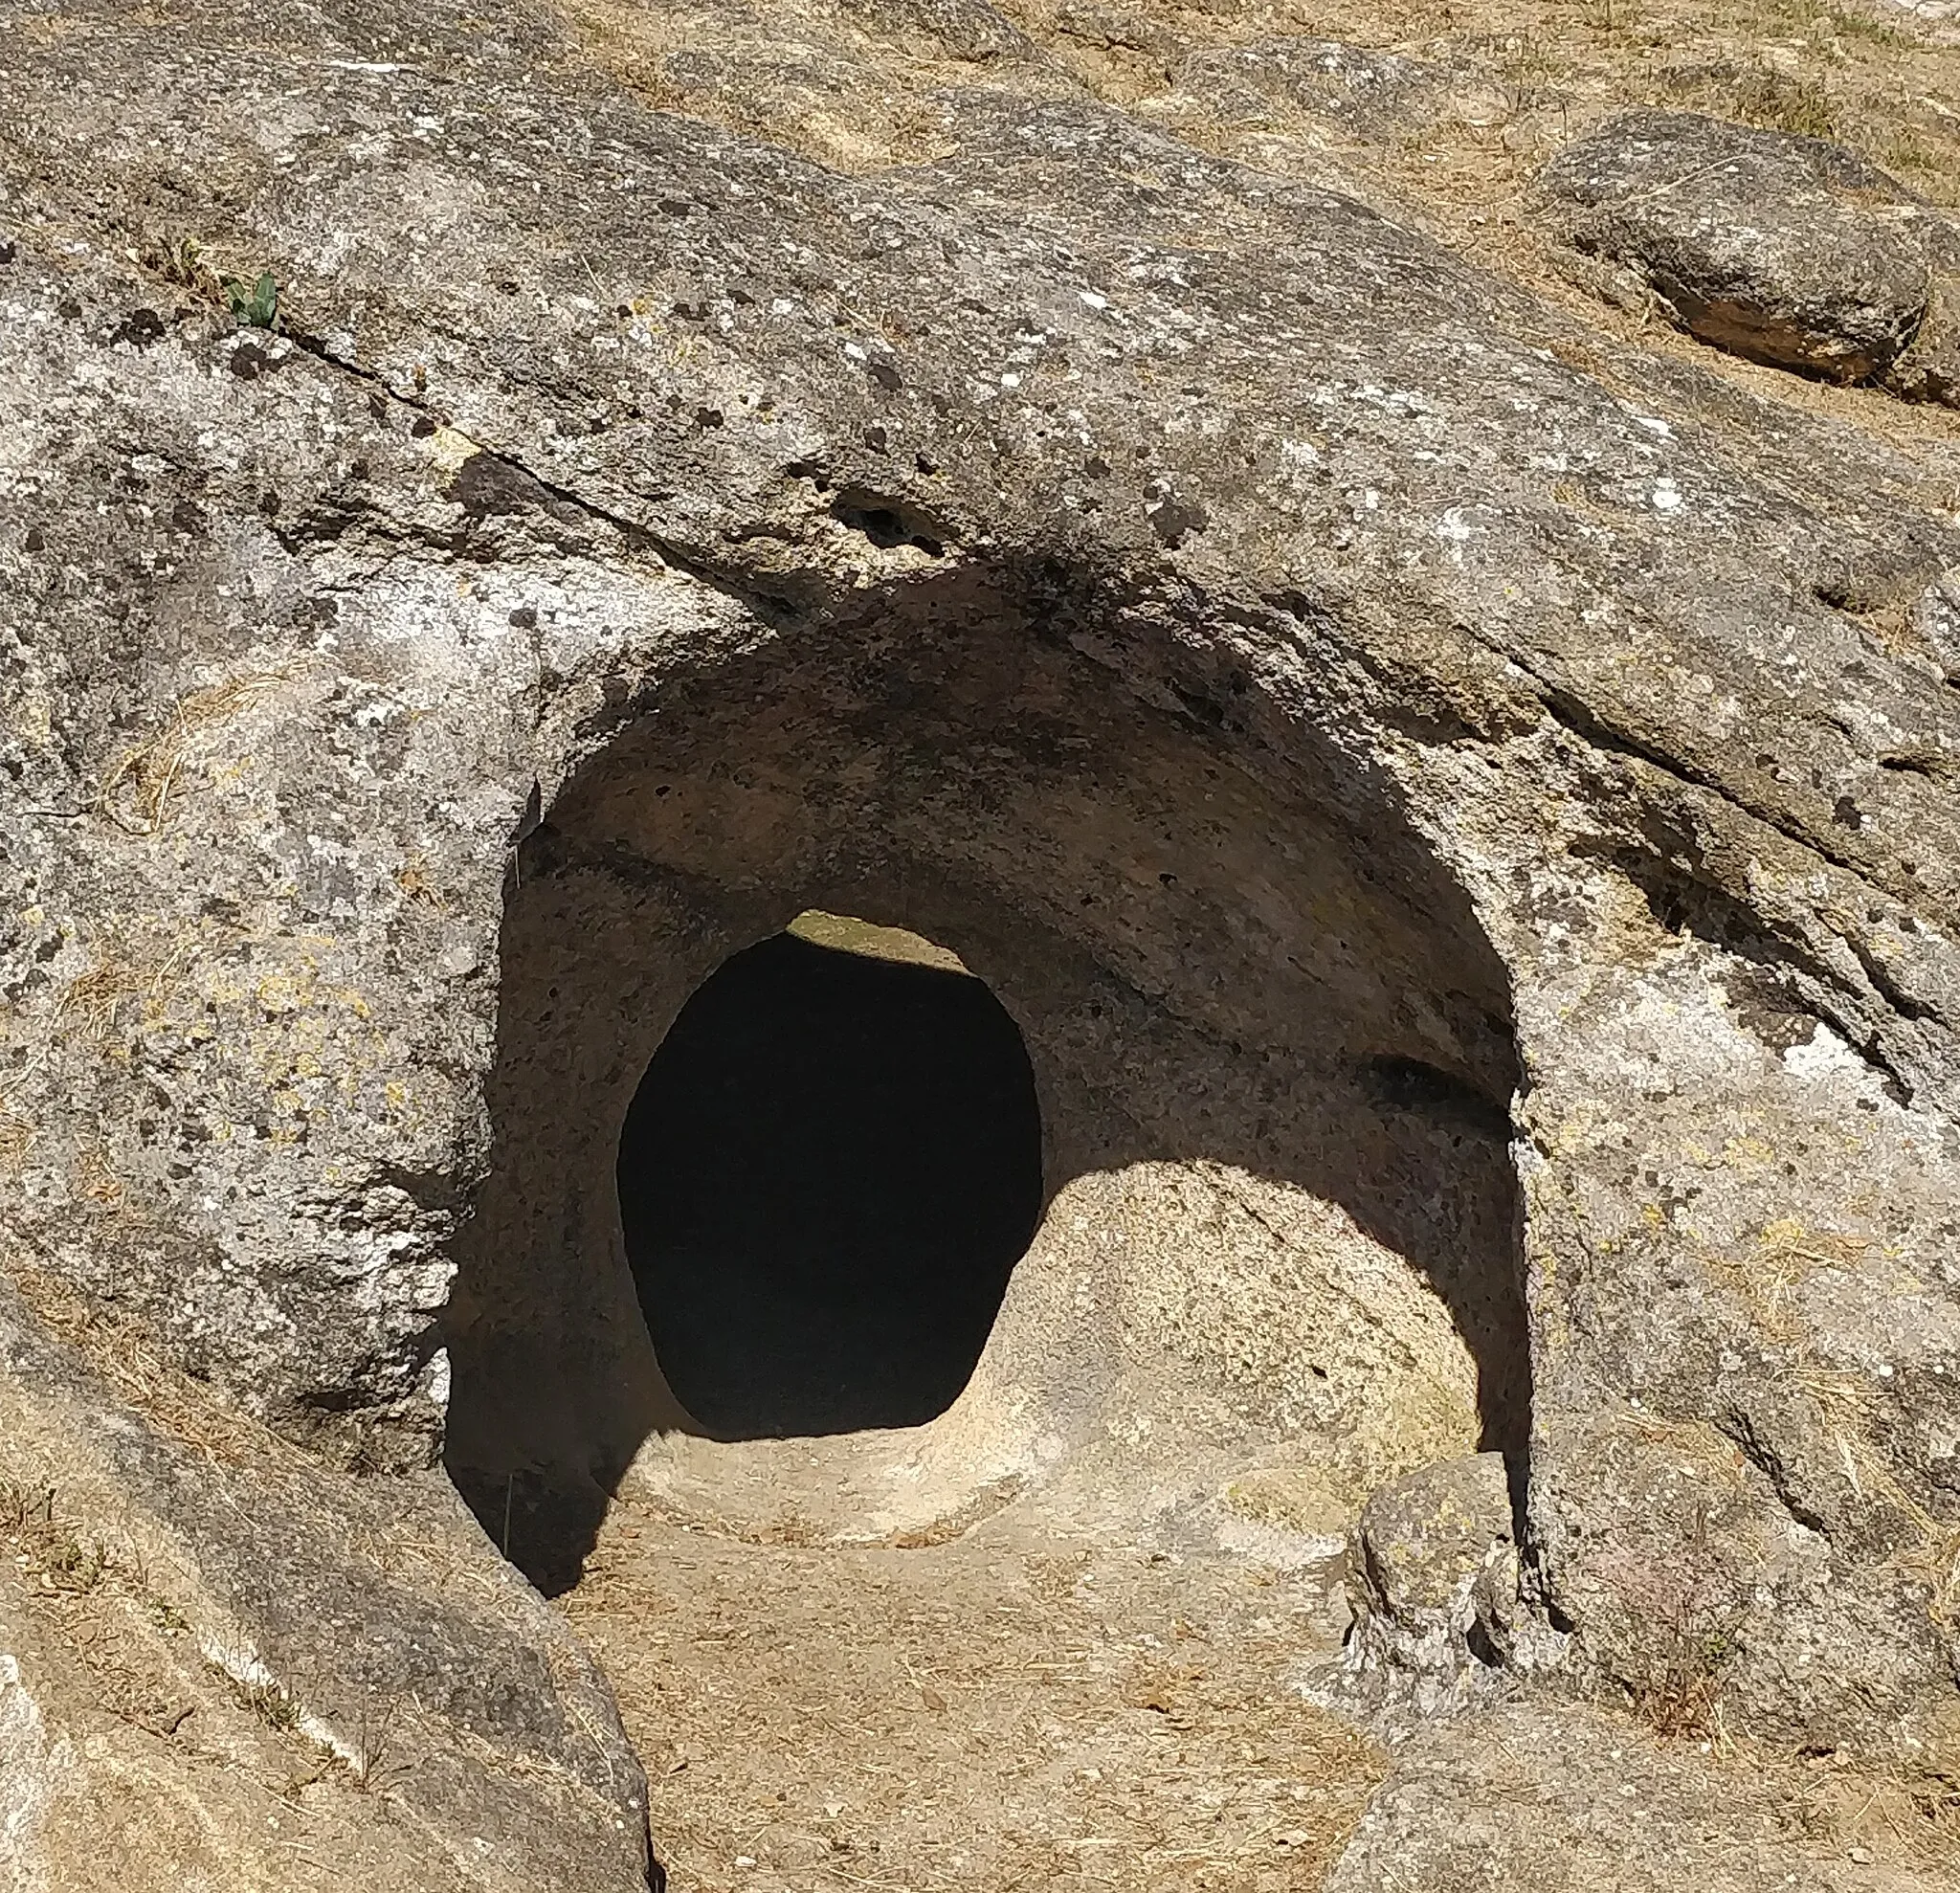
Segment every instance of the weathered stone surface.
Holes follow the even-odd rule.
[[[6,1289],[0,1315],[0,1832],[26,1863],[25,1887],[166,1886],[201,1873],[213,1884],[479,1889],[507,1893],[547,1885],[628,1889],[646,1884],[645,1785],[602,1681],[559,1618],[511,1571],[438,1476],[368,1481],[326,1471],[63,1303],[76,1346],[63,1346]]]
[[[1494,85],[1405,56],[1312,37],[1280,37],[1197,53],[1182,62],[1177,75],[1179,90],[1202,98],[1224,123],[1258,123],[1276,113],[1318,122],[1333,135],[1373,143],[1452,111],[1495,119],[1502,106]]]
[[[1503,1455],[1492,1453],[1432,1465],[1380,1489],[1363,1509],[1352,1552],[1354,1622],[1345,1659],[1350,1672],[1408,1682],[1415,1708],[1426,1714],[1459,1706],[1487,1689],[1508,1656],[1518,1583],[1512,1496]]]
[[[1914,606],[1910,623],[1949,682],[1960,680],[1960,570],[1947,572],[1929,586]]]
[[[5,657],[0,1154],[9,1250],[324,1460],[408,1484],[330,1484],[354,1508],[416,1490],[453,1412],[485,1472],[560,1474],[594,1497],[672,1423],[622,1265],[605,1140],[671,1010],[723,955],[818,903],[921,928],[1019,996],[1056,1143],[1052,1220],[969,1405],[919,1449],[947,1507],[997,1474],[1065,1484],[1136,1535],[1173,1530],[1222,1468],[1339,1441],[1354,1481],[1498,1443],[1527,1456],[1523,1615],[1571,1644],[1563,1682],[1810,1743],[1932,1744],[1954,1697],[1949,1556],[1959,1499],[1957,700],[1936,665],[1960,533],[1909,461],[1875,439],[1585,337],[1492,277],[1347,199],[1207,158],[1042,77],[1017,92],[981,17],[916,123],[887,62],[888,126],[822,166],[782,149],[704,67],[697,100],[619,79],[635,59],[527,7],[208,5],[182,22],[105,0],[85,9],[0,8],[0,648]],[[263,1611],[298,1675],[354,1607],[278,1619],[246,1569],[351,1576],[332,1548],[281,1548],[300,1500],[133,1447],[106,1480],[234,1561],[225,1609]],[[401,1602],[370,1571],[358,1594],[424,1613],[388,1662],[458,1667],[486,1636],[434,1578]],[[510,1703],[440,1696],[497,1749],[531,1752],[546,1629],[523,1619]],[[1890,289],[1813,365],[1838,372],[1911,336]],[[239,328],[212,273],[280,284],[281,331]],[[780,80],[847,98],[861,42],[839,35]]]
[[[1939,1753],[1949,1735],[1949,1680],[1953,1676],[1949,1555],[1937,1536],[1929,1543],[1876,1491],[1860,1492],[1853,1417],[1812,1411],[1782,1421],[1785,1439],[1810,1424],[1809,1456],[1794,1468],[1738,1413],[1725,1431],[1670,1423],[1637,1412],[1548,1430],[1536,1456],[1540,1555],[1557,1578],[1561,1615],[1577,1631],[1580,1659],[1603,1661],[1607,1681],[1663,1729],[1700,1729],[1719,1704],[1740,1726],[1793,1746],[1828,1748],[1852,1729],[1865,1744],[1905,1754]],[[1845,1510],[1864,1512],[1867,1531],[1893,1540],[1894,1558],[1861,1558],[1852,1520],[1808,1503],[1800,1481],[1814,1475],[1838,1487]]]
[[[1512,1704],[1419,1733],[1401,1749],[1397,1766],[1325,1882],[1325,1893],[1458,1893],[1475,1887],[1547,1889],[1547,1893],[1777,1893],[1793,1885],[1833,1893],[1935,1893],[1947,1869],[1914,1860],[1909,1824],[1898,1818],[1910,1802],[1912,1783],[1840,1767],[1846,1757],[1812,1758],[1807,1766],[1772,1749],[1726,1749],[1711,1760],[1711,1746],[1659,1740],[1640,1722],[1586,1708],[1552,1710]]]
[[[1893,361],[1885,375],[1885,386],[1906,398],[1960,407],[1960,260],[1949,255],[1942,257],[1931,283],[1926,313],[1911,345]]]
[[[1846,382],[1883,376],[1910,350],[1927,319],[1935,271],[1956,268],[1960,237],[1905,187],[1863,160],[1823,140],[1751,128],[1691,113],[1645,111],[1620,115],[1569,145],[1543,170],[1538,187],[1559,237],[1579,254],[1631,273],[1627,294],[1646,290],[1672,318],[1705,342],[1756,361]],[[1908,374],[1909,390],[1943,399],[1945,369],[1929,359]]]
[[[841,13],[854,25],[877,35],[883,42],[916,49],[920,40],[956,58],[978,63],[1033,56],[1034,49],[1028,37],[983,0],[839,0]]]

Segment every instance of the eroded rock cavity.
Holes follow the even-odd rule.
[[[1011,1015],[953,957],[903,932],[816,915],[728,960],[687,1002],[648,1069],[621,1132],[618,1181],[625,1249],[660,1368],[689,1414],[710,1436],[727,1439],[828,1435],[921,1424],[943,1414],[966,1385],[1041,1210],[1040,1123],[1028,1054]]]
[[[946,605],[855,649],[772,649],[661,691],[564,787],[512,865],[504,927],[494,1168],[459,1249],[450,1464],[511,1555],[549,1583],[568,1576],[607,1494],[622,1482],[750,1531],[783,1525],[858,1539],[931,1531],[1035,1484],[1080,1523],[1146,1520],[1214,1539],[1274,1527],[1330,1536],[1384,1479],[1481,1446],[1517,1451],[1527,1433],[1528,1373],[1506,1108],[1517,1081],[1503,977],[1462,899],[1396,812],[1261,744],[1248,724],[1138,702],[1078,653]],[[882,1392],[864,1391],[880,1346],[862,1329],[841,1404],[819,1412],[837,1334],[776,1335],[774,1386],[721,1384],[677,1259],[621,1225],[704,1216],[729,1230],[760,1209],[688,1139],[717,1143],[716,1054],[695,1041],[731,961],[810,908],[910,929],[956,953],[1018,1027],[1038,1101],[1043,1210],[1030,1241],[1015,1183],[965,1319],[975,1346],[1007,1266],[1013,1272],[971,1374],[904,1390],[905,1364],[886,1359]],[[658,1101],[634,1099],[664,1041],[685,1082]],[[768,1438],[918,1419],[959,1392],[929,1424],[816,1442]],[[747,1224],[761,1248],[785,1239],[765,1218]],[[754,1164],[782,1156],[755,1124]]]

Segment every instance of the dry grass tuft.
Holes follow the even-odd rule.
[[[23,1162],[36,1136],[36,1129],[31,1119],[21,1114],[6,1096],[0,1096],[0,1173],[17,1170]]]
[[[106,936],[95,942],[95,963],[71,981],[57,1004],[56,1018],[78,1025],[84,1036],[100,1044],[111,1035],[126,1001],[156,1002],[168,989],[188,953],[178,943],[161,946],[153,929],[137,929],[148,938]]]
[[[267,673],[235,679],[190,694],[179,702],[163,731],[124,751],[106,775],[96,797],[100,811],[127,833],[153,836],[165,827],[171,794],[187,768],[212,761],[211,738],[247,705],[286,679],[283,673]]]
[[[1747,1741],[1724,1743],[1724,1761],[1744,1771],[1767,1791],[1772,1807],[1793,1832],[1848,1852],[1856,1847],[1874,1862],[1935,1873],[1960,1868],[1960,1774],[1950,1759],[1932,1759],[1921,1765],[1887,1765],[1858,1758],[1844,1750],[1793,1754]]]
[[[136,252],[139,263],[164,279],[222,309],[226,302],[223,276],[209,262],[203,242],[192,234],[167,235],[153,233]]]
[[[1702,1258],[1715,1276],[1738,1291],[1764,1334],[1786,1345],[1799,1338],[1786,1301],[1792,1288],[1819,1269],[1858,1270],[1867,1262],[1875,1245],[1872,1237],[1851,1233],[1815,1230],[1793,1218],[1784,1217],[1766,1224],[1747,1255],[1708,1249]]]
[[[110,1555],[100,1543],[81,1536],[58,1515],[55,1488],[18,1478],[0,1478],[0,1535],[12,1542],[32,1588],[49,1593],[88,1594],[100,1587],[110,1569]]]
[[[302,1719],[299,1702],[283,1687],[275,1681],[243,1681],[225,1672],[234,1699],[271,1728],[281,1733],[295,1731]]]
[[[171,1368],[152,1351],[137,1328],[19,1252],[8,1258],[8,1278],[46,1328],[67,1346],[82,1363],[162,1433],[217,1462],[276,1468],[305,1477],[317,1463],[300,1448],[240,1414],[215,1391]]]

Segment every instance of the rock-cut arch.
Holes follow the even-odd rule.
[[[736,1510],[755,1456],[711,1446],[662,1378],[623,1242],[615,1169],[622,1123],[664,1035],[715,969],[812,908],[910,930],[957,955],[1019,1026],[1038,1094],[1045,1210],[963,1394],[929,1427],[861,1446],[838,1531],[907,1529],[1029,1485],[1143,1517],[1208,1504],[1243,1469],[1282,1470],[1307,1519],[1331,1529],[1382,1480],[1481,1446],[1521,1455],[1528,1433],[1529,1370],[1508,1107],[1519,1079],[1503,971],[1462,893],[1385,791],[1332,755],[1242,676],[1138,685],[1001,597],[922,587],[908,607],[864,625],[762,638],[743,655],[676,672],[623,705],[520,848],[506,885],[492,1164],[457,1249],[449,1465],[512,1556],[547,1581],[565,1574],[609,1493],[624,1479],[697,1494],[726,1473],[717,1508]]]

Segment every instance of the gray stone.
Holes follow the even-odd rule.
[[[1675,321],[1704,341],[1754,361],[1851,383],[1886,375],[1911,348],[1927,318],[1935,267],[1952,268],[1960,241],[1924,201],[1873,165],[1824,140],[1746,127],[1689,112],[1638,111],[1615,117],[1569,145],[1543,169],[1537,189],[1555,234],[1570,249],[1631,274]],[[1942,370],[1928,361],[1906,376],[1911,390],[1941,399]]]
[[[713,965],[813,903],[913,927],[955,949],[1026,1017],[1058,1193],[965,1405],[917,1448],[934,1527],[989,1478],[1065,1487],[1112,1534],[1191,1517],[1245,1463],[1326,1466],[1328,1513],[1427,1463],[1502,1447],[1525,1474],[1520,1599],[1485,1584],[1473,1618],[1515,1682],[1815,1744],[1930,1746],[1956,1691],[1944,1549],[1960,1516],[1960,706],[1945,679],[1889,635],[1912,609],[1936,650],[1960,534],[1923,465],[1883,441],[1612,343],[1354,201],[1212,159],[1002,54],[958,85],[855,43],[769,68],[770,100],[894,100],[890,123],[829,167],[763,136],[743,56],[706,54],[688,114],[537,9],[212,3],[179,21],[116,1],[61,18],[0,5],[0,430],[11,470],[0,495],[0,1153],[8,1270],[47,1283],[311,1459],[273,1482],[159,1445],[100,1392],[74,1400],[107,1498],[167,1521],[278,1676],[323,1676],[323,1721],[363,1678],[349,1623],[394,1624],[372,1660],[430,1685],[432,1740],[460,1749],[447,1823],[501,1755],[535,1756],[605,1830],[538,1815],[537,1832],[630,1875],[626,1778],[571,1759],[562,1704],[604,1696],[483,1543],[450,1574],[397,1583],[333,1540],[322,1505],[384,1529],[397,1504],[456,1548],[467,1535],[432,1462],[501,1487],[533,1473],[595,1504],[680,1448],[620,1244],[610,1140],[666,1021]],[[1912,341],[1911,206],[1824,155],[1745,140],[1736,173],[1815,193],[1815,272],[1760,298],[1748,249],[1728,317],[1820,373],[1878,372]],[[1632,197],[1659,139],[1557,199],[1691,318],[1688,266],[1649,269]],[[1471,1635],[1451,1599],[1383,1589],[1413,1651]],[[222,279],[278,281],[279,329],[241,329]]]
[[[960,59],[979,63],[1032,58],[1035,50],[1026,35],[983,0],[841,0],[842,12],[857,26],[899,47],[916,48],[921,40]]]
[[[1573,1633],[1573,1659],[1663,1732],[1702,1732],[1714,1719],[1790,1747],[1829,1747],[1852,1729],[1863,1745],[1906,1757],[1939,1753],[1948,1734],[1946,1692],[1954,1660],[1940,1556],[1878,1493],[1865,1490],[1836,1414],[1753,1420],[1736,1412],[1719,1428],[1631,1413],[1549,1428],[1534,1453],[1537,1575]],[[1860,1525],[1868,1542],[1892,1537],[1899,1548],[1890,1559],[1859,1554]],[[1835,1503],[1805,1493],[1803,1472],[1836,1483]],[[1811,1427],[1809,1465],[1796,1467],[1800,1428]]]
[[[1344,137],[1378,143],[1452,112],[1483,120],[1499,115],[1501,100],[1490,82],[1398,55],[1311,37],[1286,36],[1207,50],[1190,56],[1177,70],[1178,89],[1207,101],[1223,122],[1305,120]]]
[[[1912,628],[1923,640],[1949,682],[1960,680],[1960,570],[1947,572],[1929,586],[1914,607],[1911,617]]]
[[[1926,314],[1912,343],[1891,365],[1885,375],[1885,386],[1905,398],[1960,407],[1960,260],[1949,255],[1943,257],[1931,284]]]
[[[1791,1885],[1829,1893],[1932,1893],[1947,1884],[1947,1868],[1918,1860],[1896,1826],[1910,1791],[1897,1780],[1839,1766],[1846,1756],[1802,1763],[1771,1750],[1726,1747],[1714,1758],[1699,1745],[1662,1738],[1633,1718],[1582,1707],[1546,1708],[1514,1704],[1414,1732],[1397,1750],[1395,1766],[1325,1884],[1325,1893],[1459,1893],[1471,1887],[1532,1888],[1534,1893],[1780,1893]]]
[[[1362,1512],[1351,1555],[1353,1624],[1343,1659],[1348,1675],[1402,1698],[1420,1715],[1457,1711],[1496,1692],[1512,1651],[1519,1574],[1509,1479],[1503,1455],[1487,1453],[1425,1468],[1377,1491]]]
[[[65,1345],[9,1288],[0,1289],[0,1539],[10,1550],[0,1606],[0,1835],[60,1872],[54,1885],[110,1885],[180,1851],[177,1865],[240,1884],[273,1872],[282,1884],[318,1884],[265,1829],[268,1776],[303,1811],[314,1845],[345,1850],[334,1868],[377,1887],[631,1889],[646,1885],[646,1788],[603,1681],[557,1615],[508,1568],[438,1474],[367,1481],[331,1471],[272,1437],[56,1293]]]

